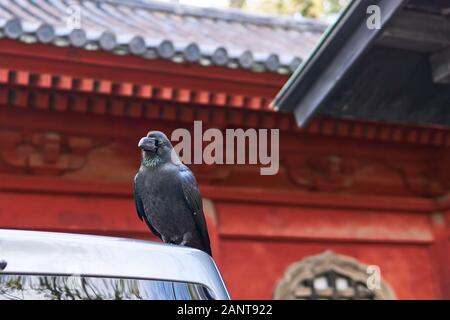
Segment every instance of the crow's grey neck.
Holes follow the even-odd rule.
[[[147,168],[154,168],[158,166],[161,162],[161,158],[157,156],[156,156],[149,158],[145,157],[142,161],[142,165]]]

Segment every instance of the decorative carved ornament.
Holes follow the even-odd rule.
[[[20,132],[8,130],[0,130],[0,171],[11,173],[11,172],[40,175],[51,175],[55,176],[79,170],[85,165],[88,155],[92,150],[105,144],[105,141],[101,141],[90,137],[80,137],[51,132]]]
[[[274,299],[380,299],[395,299],[395,295],[390,286],[379,278],[380,282],[378,287],[370,290],[367,285],[373,275],[369,266],[360,263],[355,259],[346,256],[338,255],[331,251],[326,251],[324,253],[306,258],[289,266],[283,277],[276,287],[274,295]]]
[[[341,157],[334,155],[312,159],[303,159],[302,163],[298,163],[296,160],[292,161],[286,161],[285,163],[290,180],[296,185],[311,191],[340,191],[350,188],[353,184],[353,177],[355,172],[355,168],[348,169],[344,167],[343,161]]]
[[[424,197],[430,197],[441,196],[447,194],[450,188],[450,183],[445,181],[445,176],[439,168],[438,164],[431,161],[420,164],[411,165],[403,160],[401,161],[395,161],[395,159],[386,160],[375,158],[361,158],[331,154],[324,156],[292,157],[283,160],[283,164],[286,169],[289,180],[295,185],[301,188],[309,191],[328,192],[340,192],[344,191],[359,192],[358,183],[363,180],[366,185],[371,185],[375,187],[380,182],[385,183],[390,181],[398,184],[406,193]],[[384,186],[380,186],[381,191]]]

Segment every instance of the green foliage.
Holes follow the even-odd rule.
[[[351,1],[349,0],[230,0],[230,7],[239,8],[249,11],[287,15],[300,14],[309,17],[320,17],[326,15],[336,14]]]

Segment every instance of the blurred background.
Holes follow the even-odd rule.
[[[204,128],[280,129],[280,170],[276,176],[260,176],[258,165],[191,165],[202,191],[214,258],[234,299],[436,299],[449,297],[448,248],[450,203],[446,197],[449,189],[447,128],[424,122],[401,123],[388,117],[402,102],[419,101],[423,107],[430,101],[444,105],[449,97],[443,87],[426,99],[418,93],[433,88],[431,77],[416,86],[404,86],[411,79],[419,79],[413,71],[429,73],[428,51],[404,46],[411,19],[401,20],[389,32],[391,42],[377,45],[388,47],[382,54],[370,54],[367,60],[386,64],[382,66],[366,63],[356,69],[355,74],[371,80],[378,70],[392,70],[376,77],[378,83],[368,84],[355,76],[333,100],[340,111],[319,113],[305,128],[299,128],[292,113],[274,111],[271,103],[284,84],[321,42],[324,34],[350,2],[343,0],[263,0],[172,1],[117,0],[0,0],[0,228],[40,230],[95,234],[156,240],[136,215],[133,198],[133,178],[140,164],[140,153],[136,142],[150,130],[161,130],[169,136],[177,128],[193,129],[193,121],[201,120]],[[403,11],[421,16],[432,15],[436,25],[447,28],[443,12],[430,12],[420,0]],[[410,99],[393,97],[397,92],[418,94]],[[348,104],[345,99],[355,92],[352,86],[358,87],[357,99]],[[365,113],[356,108],[368,101],[371,108]],[[448,44],[446,34],[436,41]],[[373,100],[372,92],[387,98]],[[427,24],[415,22],[421,28]]]
[[[176,3],[199,6],[207,6],[219,8],[236,8],[251,13],[264,13],[288,16],[301,16],[317,18],[333,16],[337,16],[344,6],[347,5],[350,0],[221,0],[208,2],[196,0],[172,0],[174,1],[166,0],[169,2]]]

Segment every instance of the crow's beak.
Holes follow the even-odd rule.
[[[146,151],[155,152],[157,149],[158,148],[156,139],[146,137],[142,137],[144,138],[141,138],[138,144],[138,147],[144,151]]]

